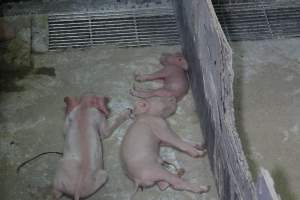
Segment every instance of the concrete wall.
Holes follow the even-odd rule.
[[[232,54],[231,48],[228,44],[216,17],[212,4],[210,0],[177,0],[175,5],[177,10],[183,42],[183,50],[189,63],[189,74],[191,86],[201,122],[201,125],[208,150],[208,154],[212,171],[215,177],[217,189],[221,200],[253,200],[257,199],[254,185],[252,181],[247,162],[244,155],[239,137],[236,131],[235,124],[233,102],[233,91],[232,87],[233,83]]]

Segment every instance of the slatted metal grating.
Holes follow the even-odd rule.
[[[62,48],[75,47],[81,48],[96,45],[114,45],[120,47],[133,47],[159,45],[175,45],[180,43],[180,39],[175,15],[173,9],[168,8],[157,8],[153,9],[149,8],[111,11],[103,11],[96,13],[55,14],[48,16],[49,34],[49,50],[54,50]]]
[[[258,0],[260,1],[255,1],[243,3],[238,2],[232,3],[221,3],[215,2],[214,7],[217,15],[221,24],[223,30],[227,38],[232,41],[241,40],[257,40],[264,39],[279,38],[300,37],[300,1],[291,2],[287,1],[280,4],[275,2],[275,3]]]
[[[0,8],[5,16],[29,14],[47,14],[49,17],[49,49],[53,50],[61,48],[76,47],[83,47],[97,45],[113,45],[122,47],[139,46],[146,46],[164,44],[171,45],[180,43],[176,20],[173,9],[171,5],[171,0],[108,0],[100,1],[96,0],[82,1],[62,1],[57,0],[55,4],[51,2],[45,3],[38,3],[38,1],[31,1],[27,4],[21,3],[0,5]],[[281,38],[300,37],[300,0],[277,1],[271,0],[212,0],[215,10],[225,34],[228,39],[232,41],[241,40],[255,40]],[[134,2],[140,2],[140,4],[134,4]]]

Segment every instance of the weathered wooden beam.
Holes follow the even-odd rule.
[[[242,199],[249,200],[257,200],[255,185],[254,187],[249,169],[235,125],[233,101],[233,85],[232,52],[219,23],[210,0],[177,0],[175,3],[180,24],[184,53],[189,63],[189,76],[192,89],[204,136],[208,149],[208,154],[212,171],[215,177],[218,194],[221,200],[238,200]]]
[[[257,196],[259,200],[281,200],[281,199],[276,192],[274,188],[274,182],[270,174],[266,169],[262,168],[260,170],[260,174],[257,179],[256,186],[257,192]]]

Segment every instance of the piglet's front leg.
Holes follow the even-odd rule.
[[[164,68],[151,74],[144,74],[142,75],[137,73],[136,72],[134,76],[136,81],[140,82],[149,81],[160,79],[162,79],[166,77],[168,75],[166,69]]]
[[[108,124],[108,122],[104,120],[101,122],[100,127],[100,133],[104,135],[105,139],[106,138],[110,137],[115,129],[116,129],[124,122],[128,119],[129,119],[131,113],[132,113],[131,109],[126,109],[128,110],[124,111],[117,116],[112,122]]]
[[[142,98],[148,98],[156,96],[163,97],[171,97],[176,95],[176,93],[170,90],[164,88],[152,89],[144,89],[136,87],[135,83],[132,90],[130,90],[130,94],[133,96],[139,97]]]
[[[202,145],[196,144],[182,140],[179,136],[175,134],[164,120],[157,120],[155,124],[157,125],[153,128],[156,135],[161,141],[162,145],[172,146],[188,154],[192,157],[196,158],[205,156],[207,151]]]
[[[192,142],[185,141],[181,139],[174,133],[167,138],[167,140],[164,140],[163,143],[169,146],[171,146],[180,150],[186,153],[192,157],[196,158],[203,157],[206,155],[207,151],[203,146],[203,145],[191,143]]]

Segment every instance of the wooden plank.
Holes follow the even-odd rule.
[[[256,186],[258,199],[261,200],[280,200],[280,198],[277,194],[274,188],[274,182],[270,174],[266,169],[262,168],[261,167],[259,176],[257,179]]]
[[[207,0],[178,0],[175,4],[181,29],[181,34],[183,42],[183,50],[189,63],[189,76],[192,89],[204,136],[208,149],[208,154],[212,171],[215,177],[217,189],[221,200],[234,200],[238,199],[253,200],[257,200],[256,189],[252,181],[248,166],[235,125],[233,102],[233,84],[232,51],[227,41],[215,14],[211,1]]]

